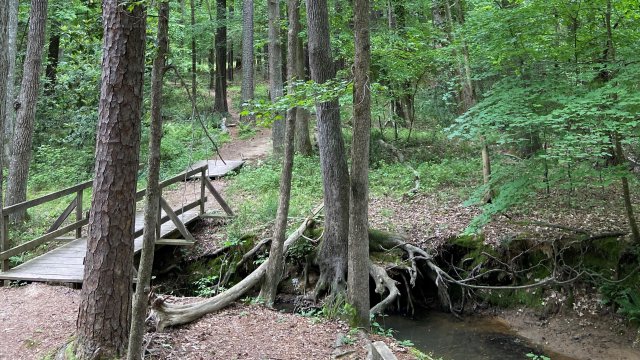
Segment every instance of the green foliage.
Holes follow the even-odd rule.
[[[640,324],[640,288],[638,288],[637,283],[631,285],[615,284],[606,284],[601,287],[600,291],[603,296],[602,303],[605,305],[610,305],[614,304],[617,308],[617,312],[622,315],[635,325]]]
[[[532,360],[551,360],[551,358],[541,354],[529,353],[528,354],[527,352],[526,357]]]
[[[211,276],[206,276],[199,279],[194,284],[196,288],[195,295],[201,297],[210,297],[215,295],[216,293],[213,288],[218,283],[219,279],[217,275],[209,275]]]

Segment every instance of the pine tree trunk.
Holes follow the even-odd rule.
[[[316,104],[317,114],[318,141],[323,182],[325,210],[325,224],[323,240],[318,251],[317,262],[320,268],[320,278],[316,287],[316,296],[328,288],[332,294],[344,292],[346,285],[347,259],[349,219],[349,177],[340,122],[340,108],[338,99]],[[306,0],[311,78],[318,83],[322,84],[335,77],[335,72],[330,45],[328,9],[326,0]]]
[[[370,38],[369,27],[370,7],[369,0],[354,0],[354,31],[355,37],[354,82],[353,100],[354,108],[353,133],[351,156],[350,209],[348,247],[348,291],[350,303],[355,307],[358,326],[368,329],[370,321],[369,316],[370,305],[369,290],[369,267],[368,207],[369,183],[368,179],[369,167],[369,150],[371,119],[371,95],[369,89],[370,83]]]
[[[269,18],[268,41],[269,77],[269,81],[270,99],[274,102],[283,95],[282,54],[282,48],[280,40],[280,9],[279,0],[268,0],[268,14]],[[282,120],[275,120],[272,126],[272,141],[274,154],[282,154],[284,145],[284,138],[285,134],[284,123]]]
[[[226,0],[217,0],[217,11],[216,18],[218,23],[215,36],[216,58],[216,78],[215,89],[214,110],[215,112],[224,113],[228,113],[227,94],[226,69],[227,37],[226,16]]]
[[[42,58],[45,40],[45,34],[47,14],[47,0],[32,0],[31,5],[28,36],[28,41],[24,64],[20,95],[18,101],[20,106],[17,112],[13,141],[12,152],[7,182],[7,195],[6,204],[11,205],[26,201],[27,184],[29,173],[29,167],[32,153],[31,149],[33,136],[37,100],[40,84],[40,74],[42,66]],[[26,215],[25,211],[12,214],[12,221],[17,222],[22,221]]]
[[[296,121],[296,127],[295,142],[296,152],[305,156],[310,156],[312,153],[312,148],[309,130],[309,121],[310,115],[308,110],[303,107],[297,108]],[[296,70],[295,68],[296,79],[301,80],[305,80],[306,78],[305,65],[307,61],[306,52],[305,54],[303,40],[298,35],[297,39],[296,60]],[[299,7],[295,10],[299,12]],[[297,26],[301,28],[301,24]],[[298,21],[300,20],[298,14]]]
[[[147,184],[145,204],[143,242],[138,271],[138,278],[133,303],[130,335],[127,356],[127,360],[143,360],[143,339],[145,331],[145,319],[147,310],[154,255],[159,208],[161,193],[159,186],[160,158],[160,149],[162,133],[162,118],[161,114],[162,102],[163,76],[165,70],[168,45],[169,1],[165,0],[159,4],[158,18],[157,53],[153,63],[151,85],[151,116]]]
[[[297,109],[293,107],[287,111],[286,122],[283,165],[280,183],[279,202],[269,255],[269,261],[261,291],[261,296],[269,306],[272,306],[276,298],[278,285],[281,279],[284,262],[283,248],[285,240],[290,199],[292,172],[294,160],[294,139]],[[299,13],[298,8],[301,0],[288,0],[288,11],[289,23],[287,47],[287,70],[289,83],[295,78],[296,60],[297,62],[298,35],[300,31]]]
[[[254,98],[254,63],[254,9],[253,0],[243,0],[243,7],[242,34],[242,77],[241,94],[243,103],[246,103]],[[241,116],[241,122],[245,123],[250,123],[254,121],[254,116]]]
[[[4,134],[1,139],[4,143],[4,155],[3,159],[9,159],[11,152],[11,148],[16,113],[14,108],[15,96],[16,55],[17,45],[18,11],[18,0],[6,0],[9,6],[8,11],[8,29],[6,49],[8,72],[6,88],[6,96],[5,105],[6,115],[0,121],[4,120],[3,130]]]
[[[146,15],[142,6],[137,5],[130,11],[117,0],[103,0],[103,25],[104,29],[101,89],[99,108],[99,121],[97,133],[95,176],[93,184],[93,196],[91,204],[84,277],[77,323],[77,336],[75,354],[80,359],[110,359],[122,357],[126,352],[131,315],[131,283],[133,272],[133,237],[135,210],[135,197],[140,145],[142,96],[143,87]]]

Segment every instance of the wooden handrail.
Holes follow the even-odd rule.
[[[2,271],[8,270],[7,260],[11,257],[33,249],[49,241],[53,241],[60,236],[75,230],[76,239],[81,236],[82,227],[88,224],[89,218],[82,215],[82,199],[83,191],[92,186],[93,179],[40,197],[3,208],[3,214],[5,218],[5,228],[0,230],[2,245],[0,251],[0,262]],[[37,238],[11,248],[6,248],[8,232],[6,227],[9,214],[31,208],[75,193],[76,196],[45,234]],[[202,210],[207,199],[204,194],[205,185],[211,186],[204,177],[208,168],[206,164],[197,168],[193,168],[159,183],[159,188],[162,189],[180,181],[188,179],[194,175],[200,173],[204,176],[201,180],[201,194],[202,198],[190,203],[175,211],[170,215],[178,215],[189,210],[200,206]],[[73,211],[76,210],[76,221],[64,227],[60,227]],[[146,195],[146,188],[136,192],[135,198],[138,202]],[[159,225],[169,220],[170,216],[166,215],[159,219]],[[135,231],[134,237],[141,235],[142,231]]]
[[[88,180],[88,181],[69,187],[65,189],[48,194],[41,197],[16,204],[3,208],[3,212],[5,215],[19,211],[28,209],[57,199],[61,197],[66,196],[91,187],[93,180]]]

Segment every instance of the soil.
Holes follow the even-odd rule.
[[[497,311],[498,318],[504,320],[507,325],[519,335],[527,339],[531,342],[559,354],[558,359],[563,355],[573,359],[590,360],[635,360],[640,359],[640,352],[631,346],[637,333],[620,318],[615,316],[589,315],[580,316],[572,311],[566,314],[559,314],[545,320],[541,320],[534,311],[523,309],[515,310],[501,310]]]

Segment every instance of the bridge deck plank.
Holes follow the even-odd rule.
[[[84,272],[84,258],[86,251],[86,237],[68,242],[60,247],[35,258],[5,272],[0,272],[0,280],[17,280],[47,282],[74,283],[82,283]],[[185,225],[195,220],[199,217],[199,212],[197,208],[186,212],[178,216]],[[161,225],[161,238],[176,232],[177,230],[175,226],[170,220]],[[136,230],[142,229],[144,224],[144,217],[142,212],[137,212],[135,219],[135,226]],[[138,236],[134,241],[134,250],[137,254],[142,248],[142,236]]]

